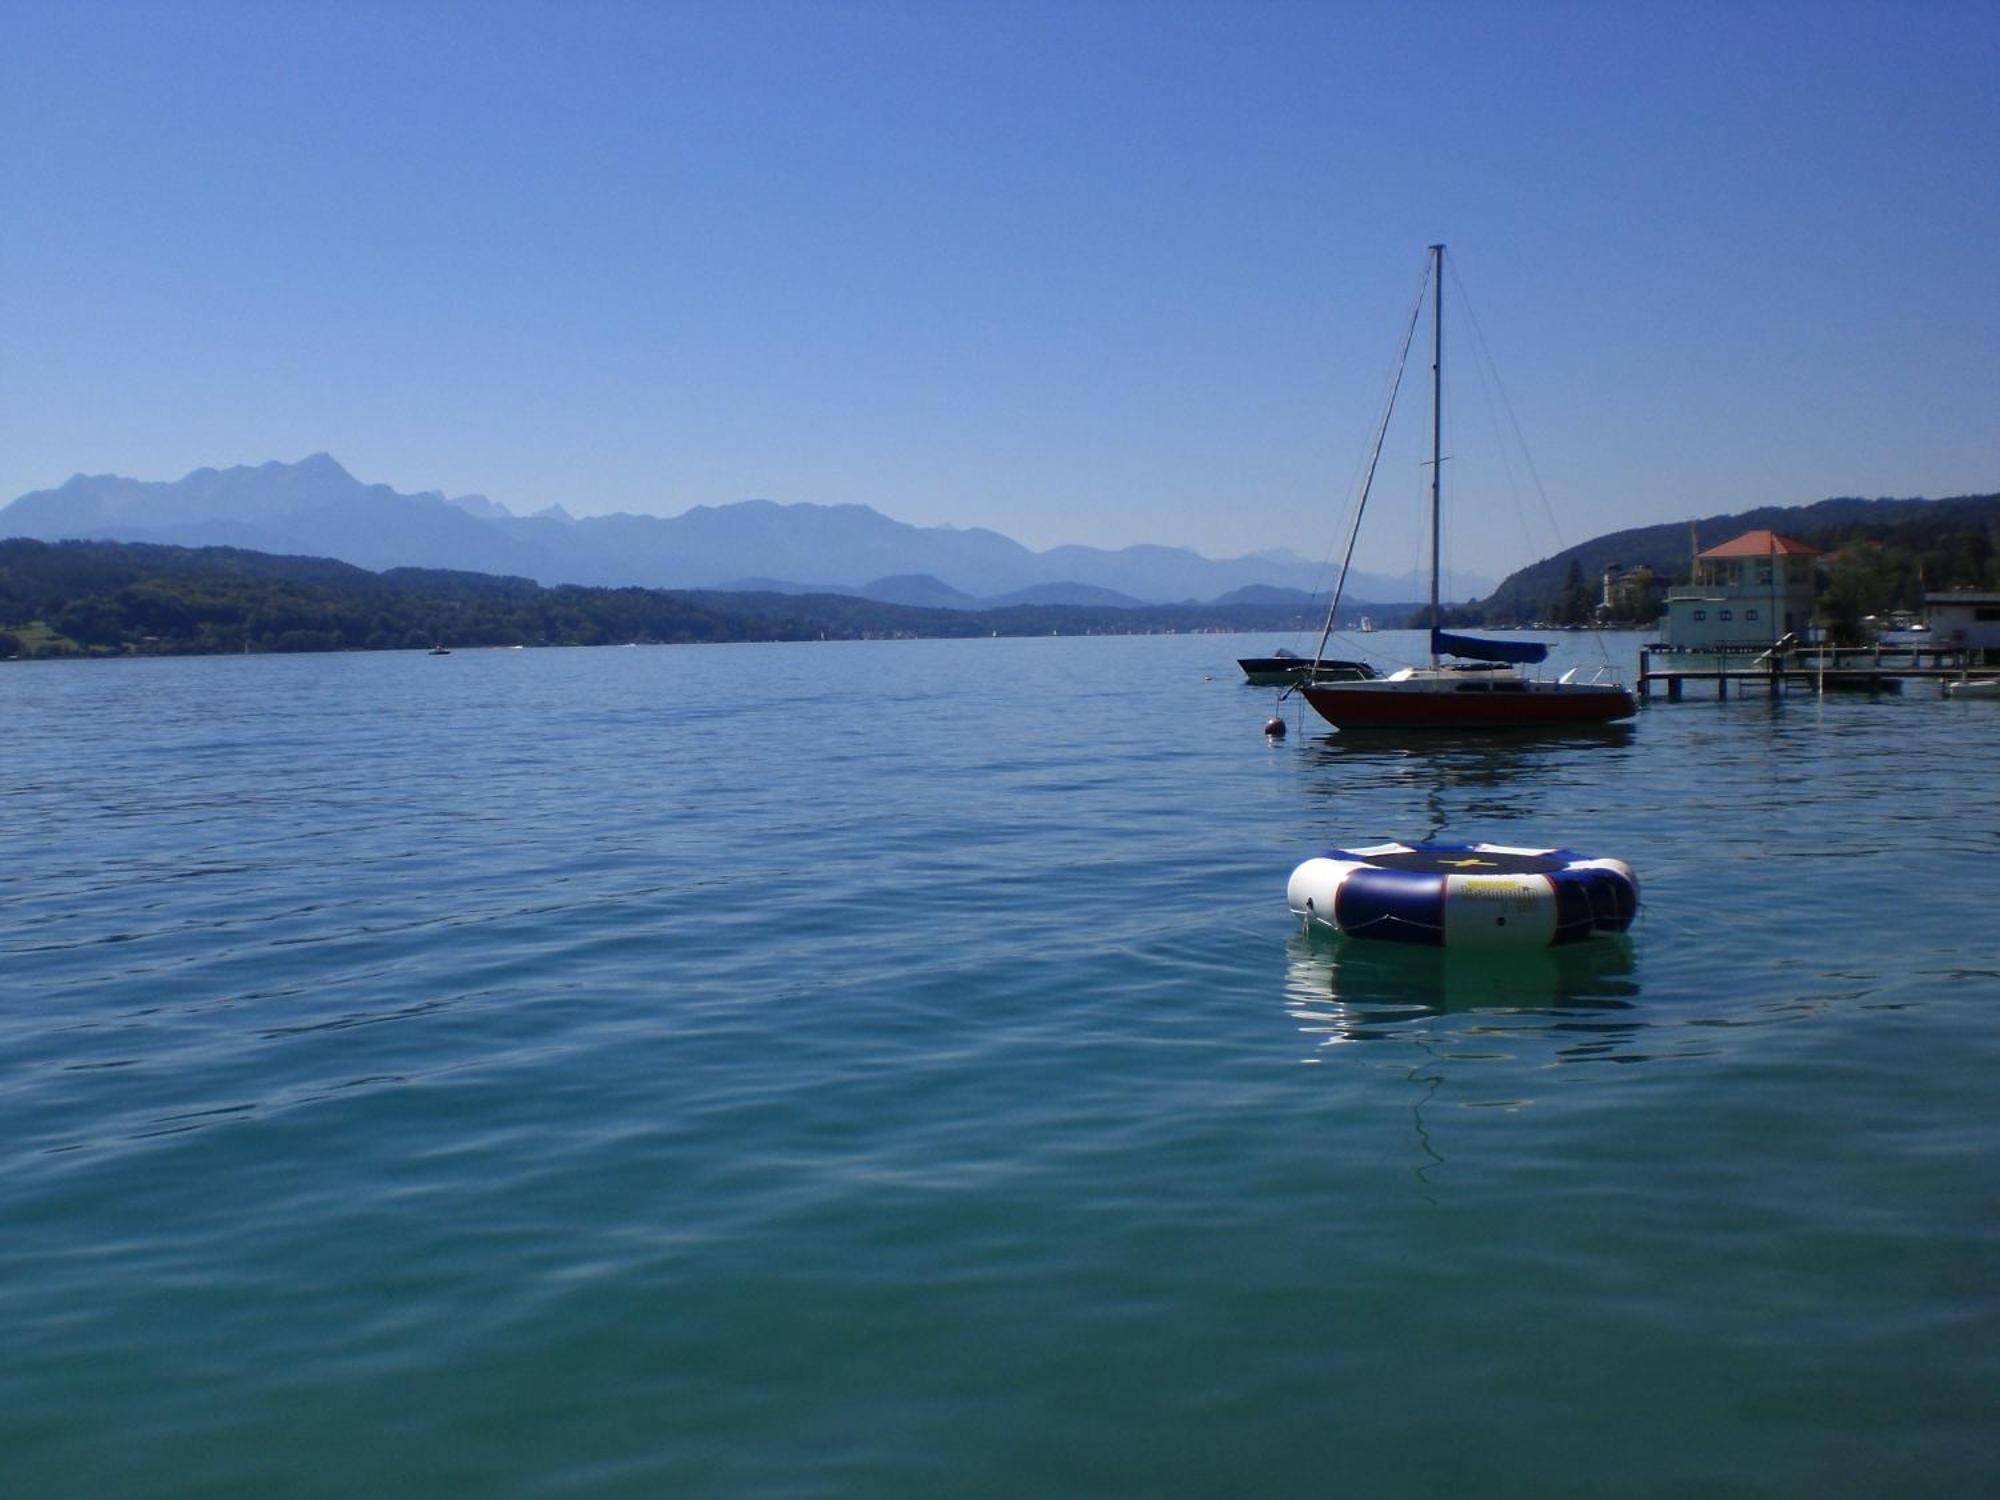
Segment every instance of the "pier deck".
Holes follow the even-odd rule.
[[[1686,683],[1713,684],[1718,698],[1727,699],[1733,683],[1739,692],[1761,691],[1775,698],[1791,687],[1813,692],[1840,691],[1900,692],[1906,681],[1944,682],[1982,671],[1981,653],[1954,646],[1843,647],[1801,646],[1754,655],[1742,652],[1705,652],[1648,645],[1640,648],[1638,694],[1641,701],[1651,701],[1656,684],[1664,685],[1667,702],[1681,701]],[[1986,670],[2000,670],[1999,662]]]

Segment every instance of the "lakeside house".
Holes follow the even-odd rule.
[[[1933,642],[1941,646],[1953,646],[1980,653],[1989,661],[2000,652],[2000,592],[1955,591],[1926,593],[1925,614]]]
[[[1660,647],[1691,651],[1762,653],[1788,634],[1805,636],[1811,626],[1819,584],[1820,549],[1767,529],[1757,529],[1695,554],[1692,584],[1669,589],[1660,621]]]

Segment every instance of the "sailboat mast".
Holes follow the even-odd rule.
[[[1442,265],[1444,244],[1431,245],[1433,288],[1433,361],[1431,487],[1431,546],[1430,569],[1431,668],[1437,668],[1436,632],[1441,626],[1439,590],[1441,503],[1441,379],[1442,357]]]

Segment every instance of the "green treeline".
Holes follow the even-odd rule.
[[[14,539],[0,542],[0,657],[89,654],[200,654],[454,647],[660,643],[1069,634],[1211,628],[1293,630],[1306,627],[1308,610],[1285,605],[1169,606],[1142,609],[1048,606],[962,611],[883,604],[855,597],[541,586],[527,579],[404,567],[379,574],[326,559],[282,557],[232,549]]]
[[[1459,623],[1495,625],[1590,623],[1601,597],[1604,570],[1649,569],[1661,587],[1690,582],[1694,545],[1713,546],[1753,529],[1770,529],[1827,552],[1827,590],[1821,601],[1822,618],[1839,628],[1866,615],[1921,608],[1925,592],[1959,588],[2000,590],[2000,494],[1933,501],[1832,499],[1801,508],[1768,507],[1700,520],[1692,530],[1686,523],[1650,526],[1602,536],[1531,565],[1506,578],[1488,598],[1464,609]],[[1644,609],[1635,611],[1634,622],[1651,620]]]
[[[1883,528],[1841,527],[1809,540],[1831,553],[1827,588],[1820,601],[1820,616],[1831,625],[1851,632],[1862,616],[1896,610],[1920,610],[1927,592],[1957,589],[2000,590],[2000,502],[1986,518],[1966,517],[1957,524],[1940,527],[1909,523]]]

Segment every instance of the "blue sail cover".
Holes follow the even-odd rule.
[[[1534,641],[1502,642],[1455,634],[1433,628],[1431,632],[1431,649],[1434,654],[1448,654],[1473,660],[1522,664],[1539,663],[1546,658],[1549,649],[1545,643]]]

